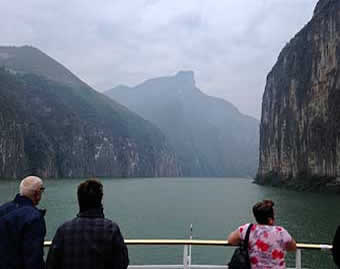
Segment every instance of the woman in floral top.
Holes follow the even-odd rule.
[[[285,258],[286,251],[296,251],[296,242],[286,230],[282,227],[274,225],[275,221],[274,217],[273,202],[269,200],[265,200],[257,203],[253,206],[253,213],[257,222],[251,228],[248,245],[249,251],[249,256],[252,269],[286,269]],[[228,242],[232,245],[239,245],[240,241],[245,239],[247,229],[250,224],[246,224],[241,226],[229,235]]]

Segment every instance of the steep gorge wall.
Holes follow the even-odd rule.
[[[317,5],[312,19],[285,47],[280,54],[277,62],[268,76],[263,98],[260,131],[260,152],[257,182],[270,184],[287,183],[291,180],[298,179],[307,180],[325,178],[337,178],[340,173],[340,1],[334,0],[322,0]]]
[[[14,75],[0,68],[0,178],[17,178],[33,172],[45,177],[86,177],[97,176],[114,177],[177,176],[181,175],[181,171],[177,164],[175,156],[169,148],[163,135],[147,122],[131,113],[126,115],[125,119],[119,119],[126,114],[118,114],[108,106],[105,110],[106,103],[102,102],[100,108],[90,105],[77,95],[75,95],[73,89],[34,75]]]

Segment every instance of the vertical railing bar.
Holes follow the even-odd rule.
[[[187,269],[188,269],[188,245],[184,245],[183,258],[183,265],[184,267],[182,268]]]
[[[301,257],[302,259],[301,255],[302,257],[301,253],[301,249],[297,249],[296,252],[296,269],[300,269],[302,268],[302,264]]]
[[[188,265],[189,269],[190,269],[191,265],[192,253],[192,246],[190,243],[188,251]],[[190,235],[189,239],[192,240],[193,238],[193,226],[194,225],[190,224]]]

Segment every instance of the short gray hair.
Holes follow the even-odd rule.
[[[42,187],[43,183],[42,179],[36,176],[28,176],[23,179],[20,184],[20,195],[28,197],[32,197],[35,191],[39,190]]]

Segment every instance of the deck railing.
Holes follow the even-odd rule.
[[[125,242],[128,245],[184,245],[183,258],[183,264],[177,265],[130,265],[129,268],[134,269],[158,268],[161,269],[206,269],[210,268],[215,269],[226,269],[229,267],[226,265],[197,265],[191,264],[191,246],[221,246],[226,247],[231,246],[227,240],[203,240],[181,239],[126,239]],[[297,243],[295,269],[302,269],[301,250],[310,250],[329,251],[332,249],[332,245],[324,244],[315,244]],[[44,246],[49,248],[51,245],[51,241],[45,241]]]

